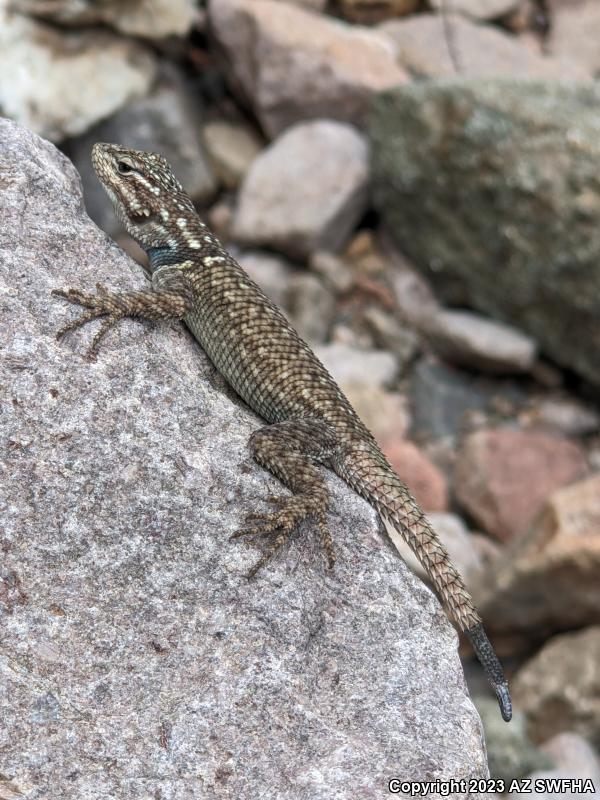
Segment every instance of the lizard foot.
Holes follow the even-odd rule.
[[[252,513],[246,516],[245,522],[246,526],[235,532],[229,539],[236,539],[245,536],[258,536],[269,537],[270,541],[263,555],[247,574],[247,578],[253,578],[262,567],[270,560],[283,544],[288,536],[292,533],[303,520],[310,516],[315,516],[314,499],[308,495],[268,497],[268,502],[278,507],[277,511],[269,513]],[[320,513],[318,517],[318,527],[330,569],[334,567],[335,559],[333,543],[331,535],[323,519],[325,513]]]
[[[75,289],[60,290],[56,289],[51,292],[52,296],[60,297],[75,305],[89,309],[57,331],[56,338],[59,340],[68,333],[79,328],[96,319],[104,318],[100,328],[94,337],[90,346],[87,351],[88,359],[94,359],[101,341],[111,328],[115,326],[126,313],[124,309],[118,307],[113,296],[100,283],[96,284],[97,294],[93,294]]]

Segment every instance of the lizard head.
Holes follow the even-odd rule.
[[[193,204],[174,175],[168,162],[159,154],[135,150],[114,144],[96,143],[92,150],[92,164],[101,183],[114,204],[116,212],[129,234],[145,249],[156,247],[175,246],[177,241],[176,219],[182,215],[194,210]]]

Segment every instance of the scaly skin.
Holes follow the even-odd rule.
[[[272,513],[252,515],[235,535],[262,534],[270,538],[267,550],[249,574],[254,576],[304,518],[313,517],[319,529],[330,567],[335,563],[333,544],[325,521],[329,495],[320,465],[331,468],[398,530],[422,562],[449,616],[468,635],[496,693],[504,720],[511,719],[510,697],[502,669],[482,627],[481,620],[462,579],[413,496],[388,463],[377,444],[330,375],[278,309],[225,250],[196,213],[192,203],[161,156],[107,144],[95,144],[92,155],[93,165],[127,230],[148,254],[153,288],[118,294],[98,286],[95,294],[72,289],[53,293],[88,310],[60,331],[58,337],[96,318],[104,320],[88,351],[93,356],[106,333],[125,316],[156,320],[183,320],[217,368],[248,405],[270,424],[251,435],[250,445],[254,458],[290,488],[293,495],[270,499],[277,507]]]

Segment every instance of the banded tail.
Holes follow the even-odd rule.
[[[509,721],[513,713],[508,685],[500,663],[485,632],[478,612],[460,574],[451,562],[450,556],[405,484],[400,480],[374,442],[366,442],[352,446],[351,450],[333,465],[336,473],[373,506],[377,512],[397,530],[416,555],[426,571],[448,615],[468,637],[494,691],[498,700],[503,720]]]

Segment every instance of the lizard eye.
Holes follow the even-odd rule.
[[[125,175],[129,174],[133,172],[133,167],[126,161],[121,160],[117,162],[117,169],[120,174]]]

